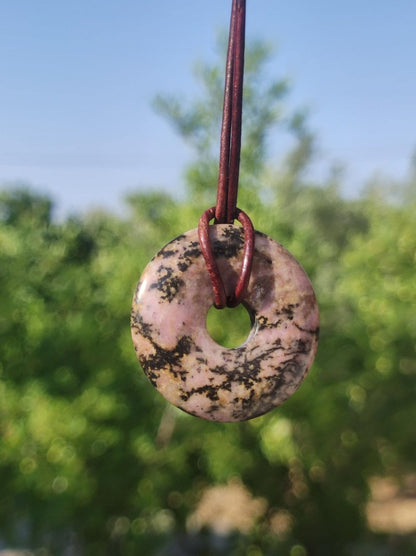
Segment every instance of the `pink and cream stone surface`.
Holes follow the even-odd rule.
[[[133,340],[137,356],[149,380],[168,401],[190,414],[209,420],[227,422],[247,420],[263,414],[284,402],[299,386],[312,364],[317,348],[319,325],[318,309],[312,285],[301,266],[284,247],[264,234],[256,232],[253,267],[247,291],[243,301],[252,318],[252,329],[247,339],[241,346],[231,349],[222,347],[211,338],[206,327],[206,316],[214,301],[212,286],[200,248],[197,229],[193,229],[171,241],[149,262],[140,279],[133,300],[131,323]],[[229,224],[210,225],[210,235],[214,254],[224,283],[233,290],[238,278],[243,253],[244,235],[241,227]]]

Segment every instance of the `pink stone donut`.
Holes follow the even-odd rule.
[[[247,339],[241,346],[231,349],[222,347],[211,338],[206,327],[206,317],[214,301],[212,285],[200,247],[197,228],[178,237],[162,248],[146,267],[138,284],[133,300],[131,324],[133,341],[138,358],[149,380],[169,402],[191,414],[208,420],[227,422],[247,420],[263,414],[285,401],[299,386],[312,364],[317,348],[319,320],[316,298],[310,281],[301,266],[284,247],[264,234],[256,232],[252,273],[243,303],[252,317],[252,329]],[[228,294],[232,292],[239,276],[244,244],[244,236],[242,227],[230,224],[210,225],[210,236],[214,254]]]

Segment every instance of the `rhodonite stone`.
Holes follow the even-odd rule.
[[[145,373],[150,381],[168,401],[190,414],[210,420],[227,422],[247,420],[263,414],[285,401],[299,386],[312,364],[317,348],[319,320],[316,298],[311,284],[303,269],[291,254],[280,244],[264,234],[256,232],[252,273],[243,303],[252,317],[252,329],[247,339],[241,346],[231,349],[222,347],[211,338],[206,327],[206,316],[214,301],[212,286],[198,240],[198,230],[194,229],[176,238],[159,251],[143,272],[134,295],[131,320],[132,336],[137,356]],[[228,294],[232,292],[239,276],[244,244],[244,236],[242,227],[230,224],[210,225],[210,235],[214,254]]]

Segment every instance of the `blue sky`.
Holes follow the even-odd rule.
[[[74,0],[67,2],[52,0],[3,0],[0,4],[0,184],[21,181],[52,195],[62,214],[98,206],[120,208],[123,194],[134,189],[164,188],[172,192],[183,192],[183,169],[192,154],[161,117],[151,109],[151,100],[157,92],[175,93],[191,99],[197,89],[191,73],[195,60],[213,60],[217,32],[228,26],[231,0],[134,0]],[[247,0],[247,38],[262,38],[274,45],[277,51],[268,70],[274,75],[291,78],[290,105],[308,107],[310,111],[309,125],[317,134],[320,154],[309,175],[319,181],[333,162],[345,164],[344,192],[353,195],[376,172],[400,179],[407,175],[411,155],[416,149],[415,101],[416,97],[415,46],[416,2],[412,0],[378,0],[339,2],[327,0]],[[279,156],[278,145],[270,153]]]

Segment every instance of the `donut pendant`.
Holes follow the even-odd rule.
[[[134,295],[131,320],[132,336],[137,356],[148,379],[168,401],[188,413],[211,421],[232,422],[248,420],[261,415],[280,405],[295,392],[311,367],[317,348],[319,328],[319,317],[316,299],[311,283],[299,263],[283,246],[266,235],[256,231],[253,264],[249,284],[242,302],[250,314],[252,327],[246,341],[237,348],[229,349],[219,345],[210,336],[206,327],[207,314],[214,302],[212,285],[200,247],[197,229],[193,229],[171,241],[157,253],[144,270]],[[239,276],[244,244],[244,234],[241,226],[230,224],[215,224],[209,231],[212,249],[225,285],[233,289]]]

